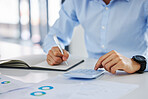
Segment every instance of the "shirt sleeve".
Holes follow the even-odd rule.
[[[148,1],[146,0],[145,7],[146,19],[146,31],[145,35],[147,35],[145,37],[147,38],[145,38],[148,43]],[[145,51],[143,55],[147,60],[147,65],[145,71],[148,71],[148,47],[146,51],[146,53]],[[148,46],[148,45],[147,44],[147,46]]]
[[[76,15],[75,8],[74,3],[73,5],[73,0],[66,0],[62,6],[61,7],[61,11],[60,9],[59,15],[60,17],[59,18],[50,29],[49,33],[47,35],[44,40],[43,46],[42,46],[45,53],[49,53],[48,52],[53,46],[57,46],[54,41],[53,39],[53,35],[56,35],[57,36],[59,41],[60,41],[61,45],[63,48],[68,45],[69,45],[71,40],[74,27],[79,24],[79,22]]]

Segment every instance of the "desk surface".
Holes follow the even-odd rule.
[[[147,99],[148,81],[148,74],[147,72],[142,74],[128,74],[124,72],[119,72],[115,75],[111,74],[107,72],[100,78],[95,81],[97,81],[101,80],[108,81],[118,82],[130,84],[135,84],[139,85],[139,88],[138,88],[129,94],[121,98],[122,99]],[[43,81],[47,79],[55,77],[58,75],[61,75],[65,72],[53,71],[48,71],[32,70],[14,69],[4,69],[0,68],[0,74],[4,75],[11,78],[22,81],[26,83],[37,83],[41,81]],[[2,42],[0,42],[0,48],[1,58],[7,58],[19,56],[33,54],[39,54],[43,53],[42,49],[38,47],[33,47],[31,48],[14,44]],[[79,66],[78,66],[73,69],[84,68],[93,68],[97,60],[91,59],[86,59],[86,61]]]

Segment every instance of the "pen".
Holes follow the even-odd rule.
[[[64,55],[64,53],[61,46],[59,41],[58,40],[57,36],[55,34],[53,37],[55,42],[63,55]],[[65,61],[66,65],[68,65],[67,61]]]

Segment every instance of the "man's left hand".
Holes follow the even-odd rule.
[[[134,59],[128,58],[113,50],[114,51],[112,51],[108,53],[103,56],[100,57],[96,64],[94,69],[97,70],[99,68],[103,68],[111,73],[115,74],[116,72],[116,70],[122,70],[128,73],[134,73],[140,69],[140,64],[133,60]]]

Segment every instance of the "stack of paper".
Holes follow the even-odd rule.
[[[29,88],[21,90],[13,91],[8,93],[2,94],[0,95],[0,99],[1,97],[4,99],[9,99],[10,97],[14,99],[36,99],[34,98],[43,99],[97,99],[95,98],[104,99],[117,99],[131,92],[137,88],[138,88],[138,85],[131,84],[127,84],[112,82],[97,80],[92,80],[87,82],[87,81],[79,83],[73,83],[69,84],[67,83],[63,84],[64,80],[63,79],[62,83],[51,83],[51,80],[47,80],[45,81],[44,81],[34,85]],[[65,82],[69,82],[69,79],[65,79]],[[7,87],[3,88],[4,89]]]
[[[2,75],[0,75],[0,94],[4,93],[8,93],[9,92],[18,90],[22,89],[27,88],[32,85],[28,84],[26,84],[20,81],[12,79]]]

